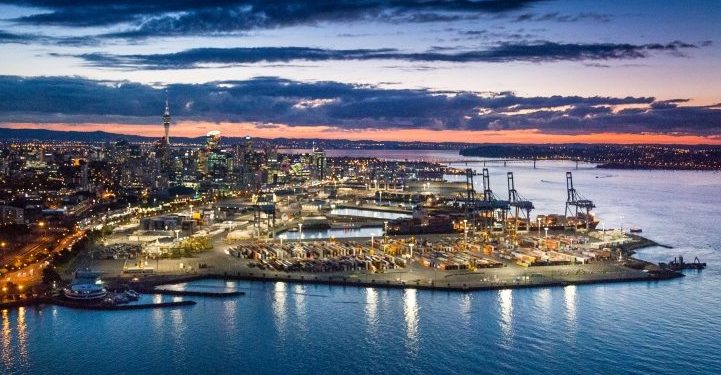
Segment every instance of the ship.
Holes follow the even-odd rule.
[[[86,269],[84,270],[77,270],[74,274],[74,278],[70,285],[63,290],[64,296],[69,299],[79,301],[93,301],[102,299],[107,295],[107,291],[99,277],[101,273]]]
[[[529,231],[535,231],[539,230],[544,230],[547,228],[554,231],[561,230],[580,230],[584,229],[593,230],[597,227],[600,221],[598,220],[591,214],[587,216],[584,214],[579,213],[579,215],[575,217],[567,217],[557,214],[539,215],[535,221],[531,221]],[[525,229],[525,223],[519,222],[519,230]]]

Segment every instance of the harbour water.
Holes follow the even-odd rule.
[[[638,254],[645,259],[662,262],[681,254],[688,260],[697,255],[710,266],[702,272],[688,272],[685,278],[653,283],[627,283],[476,292],[468,293],[304,285],[279,282],[248,282],[198,281],[187,287],[206,290],[246,290],[244,297],[226,299],[194,298],[198,305],[181,309],[102,312],[73,310],[54,306],[0,311],[0,374],[142,373],[147,374],[203,373],[339,373],[414,373],[661,374],[721,374],[721,287],[721,235],[721,174],[714,172],[602,170],[566,162],[540,162],[535,170],[531,163],[489,165],[492,186],[498,195],[505,196],[505,172],[514,171],[517,190],[535,203],[538,212],[563,212],[565,196],[565,171],[572,170],[577,190],[597,204],[596,213],[607,228],[622,226],[643,228],[644,236],[675,248],[646,248]],[[456,153],[432,151],[433,158],[459,159]],[[414,159],[420,152],[409,150],[407,159]]]
[[[358,209],[352,208],[335,208],[330,211],[330,214],[335,215],[355,217],[368,218],[383,220],[393,220],[399,218],[409,217],[412,215],[403,213],[393,212],[389,212],[369,210]]]
[[[320,229],[303,229],[302,234],[302,240],[313,240],[333,238],[358,238],[376,236],[376,237],[381,236],[383,232],[383,228],[377,227],[369,227],[365,228],[342,228]],[[284,232],[276,235],[276,238],[287,240],[297,240],[301,234],[298,230],[294,232]]]

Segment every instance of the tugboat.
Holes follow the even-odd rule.
[[[706,263],[700,262],[699,258],[695,257],[693,263],[685,263],[683,257],[684,256],[680,256],[667,263],[659,263],[659,266],[663,269],[669,269],[675,271],[677,271],[689,269],[702,270],[706,268]]]

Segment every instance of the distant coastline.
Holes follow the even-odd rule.
[[[569,160],[596,164],[596,168],[605,169],[670,170],[721,170],[721,146],[695,145],[634,145],[592,144],[502,145],[492,145],[488,144],[462,149],[458,154],[468,157],[520,159],[527,160]]]

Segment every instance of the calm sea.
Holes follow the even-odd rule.
[[[587,374],[721,374],[721,191],[721,174],[714,172],[686,172],[599,170],[586,165],[562,162],[541,162],[535,170],[531,164],[489,164],[492,188],[501,196],[506,195],[506,171],[514,172],[517,191],[535,202],[538,212],[563,212],[565,196],[565,171],[573,171],[576,188],[599,207],[595,211],[606,227],[641,227],[645,236],[675,248],[646,248],[638,256],[653,261],[667,260],[681,254],[691,261],[695,255],[710,264],[708,269],[673,281],[461,293],[268,283],[201,281],[189,286],[201,290],[239,289],[248,292],[245,296],[229,300],[196,298],[197,306],[182,309],[120,312],[90,312],[51,306],[0,311],[0,374],[81,374],[332,373],[434,374],[438,373]],[[403,159],[417,159],[420,152],[372,151],[372,155]],[[422,153],[428,160],[459,159],[456,153],[434,151]],[[144,296],[148,300],[162,297]]]

